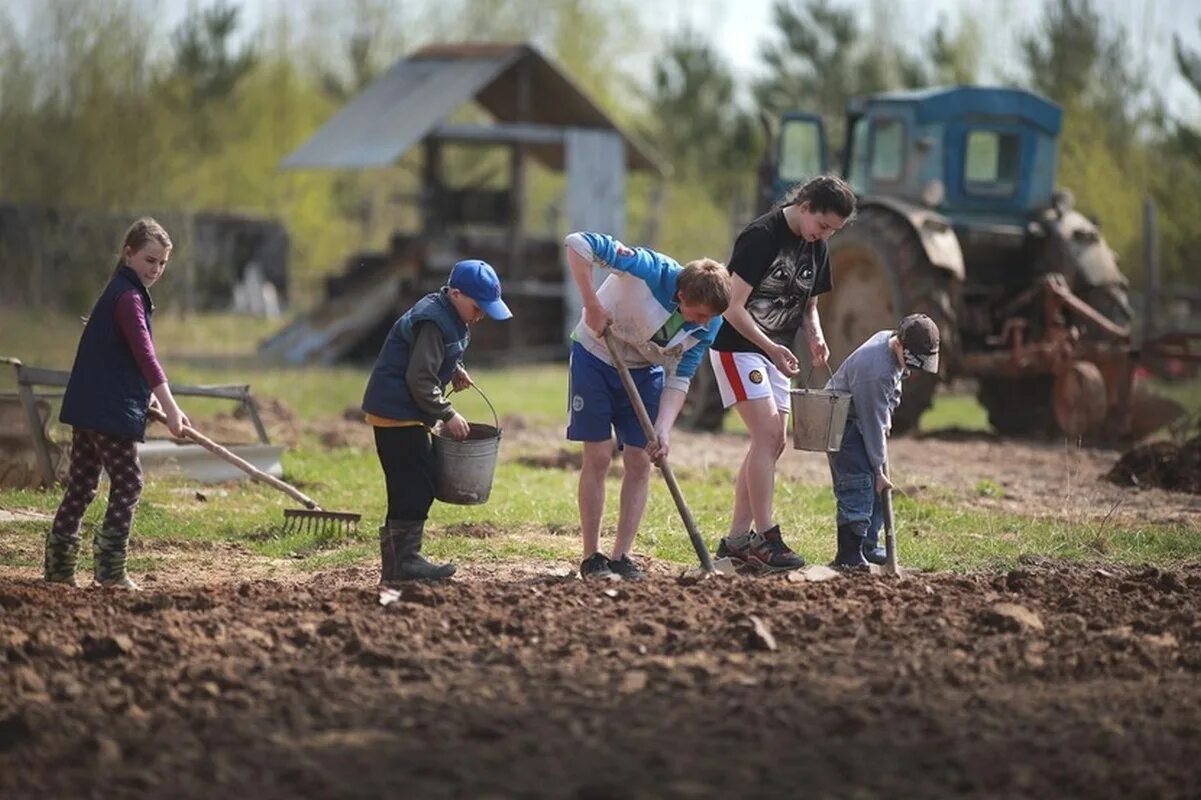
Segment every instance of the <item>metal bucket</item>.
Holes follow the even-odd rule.
[[[476,387],[493,413],[495,425],[479,423],[469,423],[469,435],[464,441],[457,441],[434,430],[433,437],[435,488],[435,497],[442,502],[461,505],[483,504],[489,499],[498,457],[501,432],[495,410],[486,396]]]
[[[793,424],[793,449],[820,452],[839,452],[851,402],[851,395],[823,389],[790,389],[790,401]]]

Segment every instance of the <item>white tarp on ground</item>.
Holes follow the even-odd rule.
[[[149,440],[138,445],[138,452],[145,472],[149,474],[170,471],[179,471],[187,478],[202,483],[216,483],[250,479],[246,473],[196,444],[178,444],[169,440]],[[282,476],[281,454],[284,449],[281,445],[257,444],[226,445],[227,448],[259,469],[277,477]]]

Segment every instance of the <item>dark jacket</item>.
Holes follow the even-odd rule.
[[[140,441],[144,439],[151,388],[143,376],[128,344],[121,335],[115,319],[117,299],[131,289],[141,293],[145,311],[147,330],[151,327],[153,304],[150,294],[137,275],[130,267],[121,264],[93,308],[81,337],[63,400],[59,421],[74,427]]]
[[[419,420],[431,424],[435,421],[415,403],[406,380],[410,352],[418,323],[427,321],[435,323],[442,335],[445,346],[444,356],[437,375],[440,385],[448,384],[470,340],[469,330],[456,311],[447,293],[443,290],[426,296],[399,318],[390,331],[376,361],[365,391],[361,409],[366,413],[393,420]]]

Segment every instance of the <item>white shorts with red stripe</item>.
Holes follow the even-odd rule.
[[[790,380],[762,353],[719,351],[711,349],[709,355],[724,407],[729,408],[739,401],[773,397],[780,413],[788,413],[790,409]]]

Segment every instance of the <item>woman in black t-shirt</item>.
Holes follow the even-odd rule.
[[[814,367],[825,364],[829,354],[819,320],[816,297],[832,289],[827,240],[855,214],[856,202],[852,189],[839,178],[825,174],[794,189],[785,202],[750,223],[737,238],[728,268],[732,276],[732,291],[725,321],[709,353],[725,408],[734,406],[750,432],[751,444],[738,472],[730,534],[719,542],[718,556],[733,558],[763,569],[796,569],[806,563],[784,543],[772,512],[775,465],[785,446],[790,380],[799,370],[798,357],[789,349],[799,330],[804,330]]]

